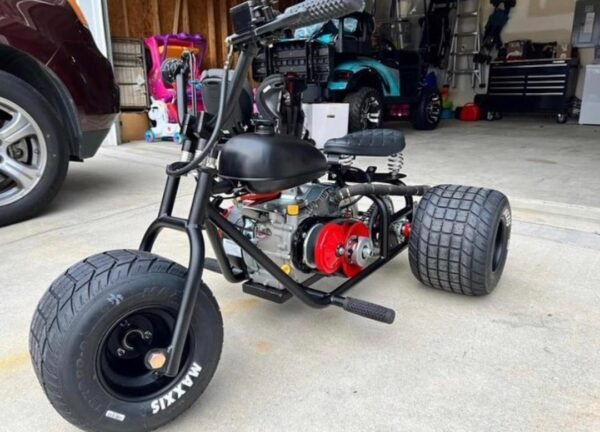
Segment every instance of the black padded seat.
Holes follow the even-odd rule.
[[[328,154],[341,155],[368,156],[381,157],[389,156],[403,151],[406,145],[404,134],[400,131],[388,129],[372,129],[351,133],[342,138],[338,138],[327,141],[324,147],[324,152]]]

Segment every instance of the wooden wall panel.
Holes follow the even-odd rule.
[[[109,18],[111,30],[111,34],[114,36],[120,36],[124,37],[127,36],[126,25],[126,18],[123,13],[123,0],[111,0],[108,2],[109,6]]]
[[[174,19],[175,0],[158,0],[159,5],[159,9],[161,32],[159,33],[165,34],[170,32],[172,28],[172,24]],[[116,1],[112,0],[110,1]]]
[[[160,28],[160,34],[170,33],[173,29],[175,11],[177,0],[108,0],[112,36],[125,36],[137,38],[144,38],[155,34],[155,29]],[[243,2],[245,0],[183,0],[181,8],[182,14],[186,7],[186,1],[189,19],[187,22],[182,15],[179,20],[179,31],[188,30],[184,27],[189,26],[189,33],[201,33],[208,40],[206,67],[222,67],[226,56],[226,49],[223,41],[231,32],[231,24],[229,18],[229,9],[233,6]],[[278,6],[281,10],[297,2],[294,0],[280,0]],[[157,2],[158,10],[158,20],[153,8],[153,2]],[[123,14],[126,7],[127,14]]]

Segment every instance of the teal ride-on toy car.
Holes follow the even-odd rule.
[[[365,12],[357,12],[341,18],[301,29],[263,50],[254,62],[253,78],[260,83],[267,77],[277,73],[286,77],[288,101],[296,101],[289,109],[301,111],[300,103],[341,102],[349,104],[349,131],[379,128],[385,118],[410,118],[416,130],[432,130],[438,126],[442,110],[441,97],[435,85],[428,84],[426,78],[428,66],[419,51],[397,50],[388,45],[380,50],[374,49],[372,40],[375,27],[373,16]],[[295,113],[289,116],[295,119],[299,116]]]

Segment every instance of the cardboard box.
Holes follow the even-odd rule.
[[[149,129],[150,125],[147,113],[145,112],[124,112],[120,114],[121,134],[121,139],[122,143],[133,141],[145,140],[144,139],[145,132]]]
[[[572,58],[573,52],[573,48],[571,44],[567,43],[559,43],[556,49],[556,56],[554,56],[558,59],[568,59]]]
[[[305,127],[310,133],[310,137],[315,141],[318,148],[323,148],[325,143],[330,139],[343,137],[348,134],[349,110],[349,104],[339,103],[320,103],[318,104],[303,104],[303,110],[305,114]]]

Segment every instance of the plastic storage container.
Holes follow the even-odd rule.
[[[460,114],[460,120],[470,122],[479,121],[481,117],[481,111],[479,106],[474,103],[468,103],[462,107]]]

